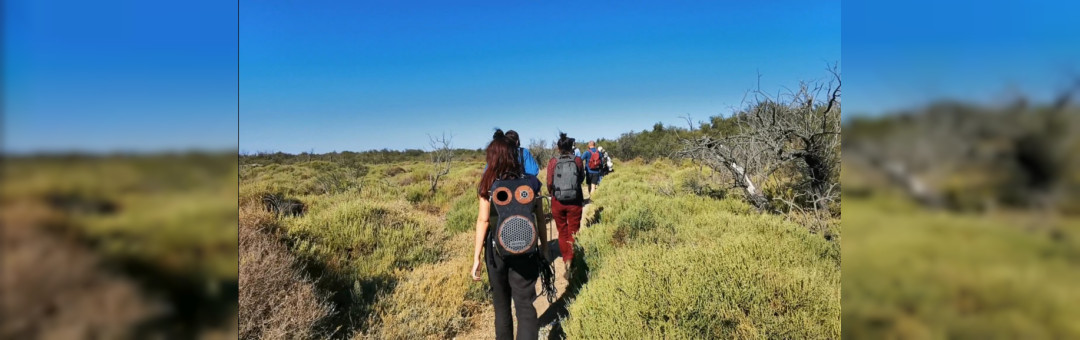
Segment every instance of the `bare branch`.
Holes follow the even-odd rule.
[[[454,156],[454,151],[452,147],[452,135],[448,137],[445,132],[439,137],[434,137],[429,134],[429,144],[431,148],[431,161],[434,166],[433,170],[429,175],[430,191],[433,195],[436,192],[438,183],[442,176],[449,174]]]

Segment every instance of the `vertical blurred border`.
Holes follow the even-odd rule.
[[[230,339],[237,338],[237,190],[237,4],[196,1],[181,5],[114,0],[99,2],[6,0],[0,7],[4,20],[0,95],[3,105],[0,169],[0,333],[0,339],[68,338],[73,339],[177,338]]]
[[[1080,338],[1080,294],[1080,188],[1080,72],[1080,23],[1074,19],[1080,4],[1064,1],[996,2],[977,1],[910,1],[893,3],[844,2],[843,12],[843,56],[850,85],[842,135],[843,243],[842,318],[843,338]]]

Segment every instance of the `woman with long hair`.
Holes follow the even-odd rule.
[[[513,339],[514,331],[511,309],[511,298],[513,299],[517,320],[517,339],[537,339],[539,335],[537,314],[533,303],[537,295],[536,282],[542,271],[543,261],[538,257],[546,253],[547,241],[545,237],[536,237],[540,242],[540,252],[533,255],[504,257],[496,253],[493,238],[494,223],[498,218],[495,214],[496,210],[492,205],[492,192],[495,188],[497,181],[504,180],[525,179],[534,194],[540,192],[540,181],[534,176],[523,173],[520,163],[516,161],[514,146],[501,130],[496,130],[492,140],[488,145],[486,152],[487,166],[477,186],[479,200],[474,249],[474,263],[470,273],[474,281],[480,281],[480,264],[482,252],[493,294],[493,300],[495,312],[495,330],[497,339]],[[542,204],[534,204],[533,213],[538,231],[537,236],[545,235],[546,222]]]
[[[568,280],[571,272],[570,267],[574,254],[573,250],[574,236],[579,229],[584,201],[581,184],[585,175],[585,168],[581,158],[574,155],[575,139],[567,137],[566,133],[560,133],[557,144],[558,150],[558,155],[550,160],[547,166],[546,182],[551,200],[551,208],[558,232],[558,239],[559,249],[563,259],[566,270],[564,274]]]

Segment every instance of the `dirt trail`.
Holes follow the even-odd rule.
[[[567,302],[564,298],[569,284],[564,275],[565,269],[558,247],[558,231],[553,220],[548,223],[549,252],[553,254],[547,257],[553,259],[555,272],[557,292],[558,296],[554,303],[549,303],[545,295],[538,296],[533,303],[539,319],[541,339],[558,338],[555,333],[560,333],[556,324],[559,318],[565,315]],[[475,318],[470,332],[457,336],[456,339],[494,339],[494,313],[491,307],[487,306],[482,314]],[[538,294],[542,292],[541,283],[538,279],[536,290]],[[585,219],[583,215],[581,222],[581,228],[585,228]],[[515,330],[516,328],[516,314],[515,316]],[[557,331],[552,332],[553,328]]]

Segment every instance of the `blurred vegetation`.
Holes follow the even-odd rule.
[[[1007,107],[993,107],[953,102],[940,102],[925,108],[877,117],[855,117],[844,123],[844,143],[845,161],[862,167],[892,185],[906,191],[911,198],[931,208],[940,208],[960,212],[980,212],[997,208],[1012,209],[1051,210],[1066,214],[1080,213],[1080,119],[1080,109],[1059,103],[1054,106],[1028,106],[1022,102]]]
[[[1080,335],[1080,329],[1075,322],[1080,316],[1080,295],[1075,288],[1080,272],[1077,267],[1080,262],[1080,221],[1075,218],[1058,222],[1059,232],[1025,230],[1022,226],[1032,223],[1042,223],[1040,215],[1017,213],[976,216],[928,211],[898,196],[884,196],[871,199],[851,199],[844,202],[846,234],[843,270],[843,337],[877,338],[1075,338]]]
[[[74,241],[69,247],[85,248],[102,261],[95,270],[116,273],[138,284],[147,300],[162,299],[168,308],[137,326],[142,337],[157,333],[191,337],[208,328],[229,328],[230,315],[235,315],[237,294],[237,208],[234,198],[238,173],[235,154],[193,152],[149,155],[61,155],[7,156],[3,164],[4,185],[0,191],[0,198],[5,210],[5,228],[37,228],[43,237]],[[33,273],[9,273],[4,276],[33,277]],[[39,268],[61,271],[66,268]],[[36,307],[22,306],[28,310]]]
[[[882,116],[851,118],[844,126],[843,202],[845,233],[843,274],[843,337],[869,338],[1080,338],[1080,295],[1075,287],[1080,275],[1080,219],[1075,208],[1080,202],[1080,178],[1077,164],[1079,111],[1061,101],[1052,105],[1031,105],[1021,102],[1000,108],[953,102],[941,102],[922,109]]]

